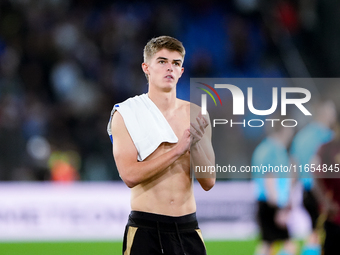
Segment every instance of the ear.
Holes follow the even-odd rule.
[[[149,75],[150,73],[149,72],[149,68],[148,64],[144,62],[143,64],[142,62],[142,69],[145,74]]]
[[[179,77],[179,79],[182,75],[184,71],[184,67],[182,67],[181,70]]]

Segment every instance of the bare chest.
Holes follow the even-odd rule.
[[[168,122],[178,139],[179,140],[182,138],[183,134],[186,129],[190,128],[190,118],[189,114],[183,113],[184,112],[180,113],[177,113],[169,117],[170,116],[165,116]],[[171,143],[163,142],[147,159],[151,159],[168,151],[172,149],[176,144],[177,143]]]
[[[176,135],[178,139],[180,139],[186,129],[190,128],[190,117],[188,114],[182,113],[178,113],[166,118],[169,124]]]

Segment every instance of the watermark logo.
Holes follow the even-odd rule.
[[[304,115],[312,115],[305,107],[303,104],[308,102],[311,98],[311,94],[310,91],[304,88],[290,87],[281,87],[281,115],[286,115],[286,109],[288,104],[292,104],[296,106]],[[214,87],[227,89],[231,92],[233,100],[233,115],[244,115],[245,98],[243,93],[241,89],[234,85],[228,84],[215,84]],[[247,91],[247,100],[248,108],[253,114],[258,115],[269,115],[275,112],[277,108],[278,104],[278,91],[277,87],[272,87],[272,104],[270,108],[265,110],[259,110],[254,108],[253,101],[253,88],[248,86]],[[207,114],[206,110],[207,108],[206,94],[202,94],[201,101],[201,106],[202,116]],[[289,99],[286,95],[290,93],[297,93],[305,95],[303,98]],[[218,97],[222,106],[222,104],[220,97],[214,88],[206,84],[200,83],[210,88]],[[216,101],[210,92],[205,89],[200,88],[209,94],[213,99],[216,105]]]
[[[201,106],[201,115],[208,115],[208,110],[207,95],[209,95],[214,104],[220,107],[210,109],[214,117],[219,117],[212,119],[212,126],[229,124],[231,128],[235,125],[241,125],[244,127],[262,127],[266,123],[270,123],[272,127],[279,122],[285,127],[294,127],[298,125],[297,119],[288,119],[280,120],[278,116],[282,117],[287,116],[288,109],[295,113],[299,112],[306,116],[312,116],[311,112],[307,109],[306,105],[311,99],[311,93],[307,88],[286,86],[279,80],[272,81],[253,79],[249,81],[239,80],[213,79],[209,82],[202,80],[195,80],[193,84],[195,88],[200,90],[205,93],[194,93],[197,104]],[[252,116],[247,114],[250,113],[259,118],[249,119],[240,119],[239,116]],[[229,117],[229,111],[232,111],[232,115],[238,119],[225,119],[226,113]],[[272,119],[267,117],[271,116],[277,117]],[[255,102],[261,101],[260,105]],[[227,97],[230,103],[226,102]],[[267,119],[262,118],[266,115]],[[203,86],[197,86],[198,83]]]
[[[206,94],[202,94],[201,96],[202,106],[202,114],[205,115],[207,114],[207,96]],[[219,95],[215,89],[211,86],[207,84],[200,82],[196,82],[203,85],[210,89],[217,97],[222,107],[222,101]],[[208,94],[213,100],[215,104],[216,107],[217,105],[216,101],[214,97],[210,91],[204,88],[198,87],[197,88],[202,90]]]

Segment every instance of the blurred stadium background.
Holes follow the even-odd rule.
[[[127,189],[121,184],[111,151],[111,144],[106,132],[106,127],[111,109],[115,103],[147,90],[147,83],[141,68],[143,47],[150,38],[161,35],[174,36],[183,42],[187,52],[184,65],[185,72],[177,87],[178,97],[186,100],[190,99],[190,77],[340,77],[340,71],[340,2],[336,0],[239,0],[227,1],[209,0],[163,1],[53,0],[0,0],[0,237],[0,254],[93,254],[120,254],[120,239],[126,220],[129,205]],[[214,194],[197,193],[199,215],[209,254],[252,254],[256,243],[257,230],[254,221],[254,198],[250,181],[219,180]],[[262,137],[258,136],[251,140],[245,135],[238,140],[239,150],[226,151],[227,156],[250,160],[251,151]],[[318,90],[336,99],[339,95],[337,87],[333,86],[326,91],[319,86]]]

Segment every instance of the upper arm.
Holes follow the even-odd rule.
[[[201,139],[197,144],[192,152],[191,157],[191,163],[193,168],[196,165],[200,165],[215,166],[215,156],[211,140],[212,136],[212,129],[209,114],[203,116],[206,121],[207,121],[208,125],[204,128],[204,133]],[[207,191],[213,187],[215,183],[216,175],[209,173],[208,177],[205,173],[202,177],[201,175],[195,175],[202,188]],[[202,115],[200,114],[201,108],[196,105],[192,104],[190,111],[190,115],[191,123],[197,122],[197,117]]]
[[[117,110],[112,117],[111,123],[112,141],[113,155],[120,175],[124,182],[124,175],[127,170],[131,164],[137,162],[137,158],[138,152],[125,125],[123,118]]]

